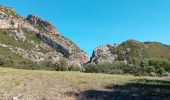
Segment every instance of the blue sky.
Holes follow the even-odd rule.
[[[128,39],[135,39],[141,41],[158,41],[166,44],[170,44],[170,0],[0,0],[0,4],[12,7],[20,14],[25,17],[30,13],[40,17],[54,24],[57,28],[59,32],[73,41],[77,43],[79,47],[80,47],[90,55],[90,56],[94,48],[100,45],[107,44],[115,43],[119,43]]]

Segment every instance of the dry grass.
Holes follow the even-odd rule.
[[[10,99],[11,100],[11,98],[16,96],[22,100],[70,100],[75,99],[74,96],[66,95],[67,92],[72,92],[76,93],[90,89],[104,89],[104,87],[110,85],[110,84],[119,85],[127,84],[133,80],[138,79],[162,80],[166,79],[165,78],[161,78],[155,77],[156,78],[146,77],[136,77],[129,75],[118,75],[98,74],[94,74],[75,72],[65,72],[45,71],[40,71],[26,70],[7,68],[0,68],[0,100],[6,100]]]

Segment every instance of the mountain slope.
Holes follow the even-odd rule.
[[[29,62],[34,63],[32,62],[39,63],[49,61],[52,63],[56,63],[64,59],[70,65],[76,65],[80,66],[86,62],[87,58],[87,54],[83,51],[74,43],[61,35],[57,30],[54,25],[38,17],[32,15],[28,15],[28,17],[24,18],[19,15],[12,9],[8,7],[0,6],[0,59],[1,65],[5,65],[6,64],[4,63],[11,61],[10,66],[14,66],[23,61],[25,62]]]
[[[166,45],[156,42],[142,42],[144,43],[134,40],[128,40],[118,45],[117,44],[109,45],[109,44],[97,47],[94,51],[90,62],[98,64],[99,63],[108,62],[121,61],[129,62],[133,59],[149,59],[153,58],[158,59],[170,60],[170,46]]]

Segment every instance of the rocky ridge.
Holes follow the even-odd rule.
[[[1,38],[7,37],[6,38],[17,43],[19,42],[23,45],[18,45],[19,47],[13,45],[17,45],[12,43],[7,43],[10,41],[1,40],[0,43],[2,44],[1,47],[4,47],[9,49],[10,51],[20,55],[27,59],[29,59],[34,62],[41,62],[46,60],[51,57],[52,62],[56,62],[60,59],[67,59],[68,63],[71,64],[75,64],[80,66],[86,62],[87,58],[87,54],[80,49],[76,44],[64,37],[58,32],[54,25],[38,17],[32,15],[28,15],[28,17],[24,18],[16,14],[15,10],[12,9],[7,7],[1,6],[0,7],[0,30],[2,31],[0,34],[3,34]],[[23,46],[26,45],[27,43],[27,46]],[[46,51],[45,53],[43,52]]]

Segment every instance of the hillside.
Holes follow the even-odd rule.
[[[85,72],[91,72],[115,74],[126,74],[141,75],[160,76],[168,76],[170,72],[170,46],[161,43],[155,42],[141,42],[134,40],[128,40],[120,44],[115,44],[109,45],[109,44],[97,47],[94,51],[92,56],[90,60],[90,63],[86,64],[85,68]]]
[[[13,66],[18,68],[23,67],[21,68],[26,68],[32,66],[36,64],[41,64],[41,65],[50,63],[55,64],[59,62],[64,60],[69,66],[81,66],[86,62],[87,58],[87,54],[83,51],[74,43],[70,40],[61,35],[57,30],[54,25],[40,18],[30,14],[27,18],[24,18],[17,14],[13,9],[8,7],[0,6],[0,66]]]
[[[6,68],[0,68],[0,99],[5,100],[10,100],[14,97],[16,97],[20,100],[57,100],[55,99],[62,100],[106,100],[110,99],[117,100],[119,97],[119,100],[125,100],[125,98],[133,98],[136,100],[140,99],[145,100],[158,100],[168,100],[170,97],[170,88],[169,90],[170,83],[167,77],[163,78],[154,77],[135,77],[130,75],[124,76],[126,75],[118,75],[98,74],[94,74],[75,72],[66,72],[46,71],[42,71],[26,70]]]
[[[141,42],[134,40],[128,40],[120,44],[115,44],[109,45],[109,44],[97,47],[98,48],[94,49],[93,56],[92,54],[91,61],[93,63],[102,63],[106,61],[107,62],[121,61],[130,62],[130,60],[135,59],[162,59],[170,61],[170,46],[157,42]]]

